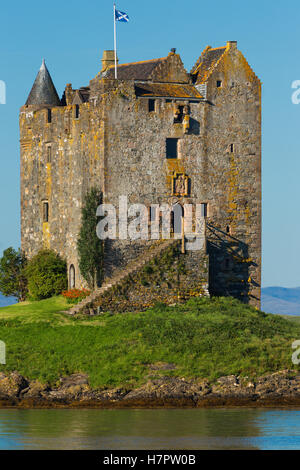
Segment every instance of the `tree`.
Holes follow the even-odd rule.
[[[81,274],[86,281],[90,289],[93,289],[100,284],[102,277],[103,249],[103,242],[97,237],[96,230],[98,220],[96,215],[97,207],[101,204],[102,196],[101,192],[94,188],[92,188],[86,195],[82,209],[81,226],[77,243],[77,248],[79,259],[79,267]]]
[[[25,273],[26,261],[25,255],[21,251],[19,248],[17,252],[14,248],[10,247],[4,250],[2,258],[0,260],[0,290],[4,296],[12,296],[17,297],[18,301],[22,301],[25,300],[27,292],[27,282]]]
[[[45,249],[38,252],[34,257],[29,260],[25,270],[28,283],[29,297],[33,300],[39,300],[51,297],[60,294],[67,289],[67,265],[65,260],[60,257],[57,253],[51,250]]]

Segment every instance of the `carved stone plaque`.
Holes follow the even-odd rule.
[[[172,186],[172,195],[179,196],[187,196],[188,194],[188,188],[189,178],[183,173],[175,173],[173,177]]]

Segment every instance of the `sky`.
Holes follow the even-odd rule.
[[[286,2],[275,0],[252,0],[248,2],[233,0],[217,0],[213,2],[172,0],[153,0],[149,2],[134,0],[119,0],[117,8],[129,14],[130,23],[118,23],[118,54],[120,63],[143,60],[166,56],[172,47],[176,47],[188,72],[207,44],[213,47],[225,45],[227,40],[237,40],[239,48],[263,83],[263,279],[262,286],[300,287],[300,219],[299,212],[300,190],[300,160],[299,156],[300,138],[300,105],[292,104],[292,83],[300,78],[299,41],[300,2],[293,0]],[[50,2],[16,0],[15,2],[2,2],[0,36],[0,80],[6,83],[6,104],[0,104],[0,252],[9,246],[20,247],[19,139],[18,116],[19,109],[25,102],[44,57],[58,91],[62,95],[66,83],[72,83],[73,87],[87,86],[89,82],[100,70],[103,50],[113,48],[113,2],[109,0],[62,1],[54,0]]]

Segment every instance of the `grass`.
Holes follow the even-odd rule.
[[[131,313],[113,316],[108,313],[98,317],[71,317],[59,312],[71,306],[61,297],[56,297],[52,299],[0,308],[0,339],[6,343],[7,351],[7,365],[0,365],[0,370],[7,371],[16,370],[29,379],[35,379],[53,384],[62,376],[77,372],[88,372],[92,387],[132,386],[146,381],[148,375],[174,375],[187,378],[206,378],[213,380],[223,375],[235,374],[253,377],[289,368],[295,368],[291,361],[293,351],[291,347],[294,340],[300,339],[300,324],[275,315],[267,315],[237,301],[229,298],[207,299],[192,299],[185,304],[172,307],[159,305],[145,312],[136,314]],[[149,365],[160,362],[176,364],[176,371],[149,371]]]

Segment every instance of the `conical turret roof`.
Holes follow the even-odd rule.
[[[39,105],[58,106],[62,105],[58,95],[50,74],[43,59],[42,64],[26,102],[26,105]]]

